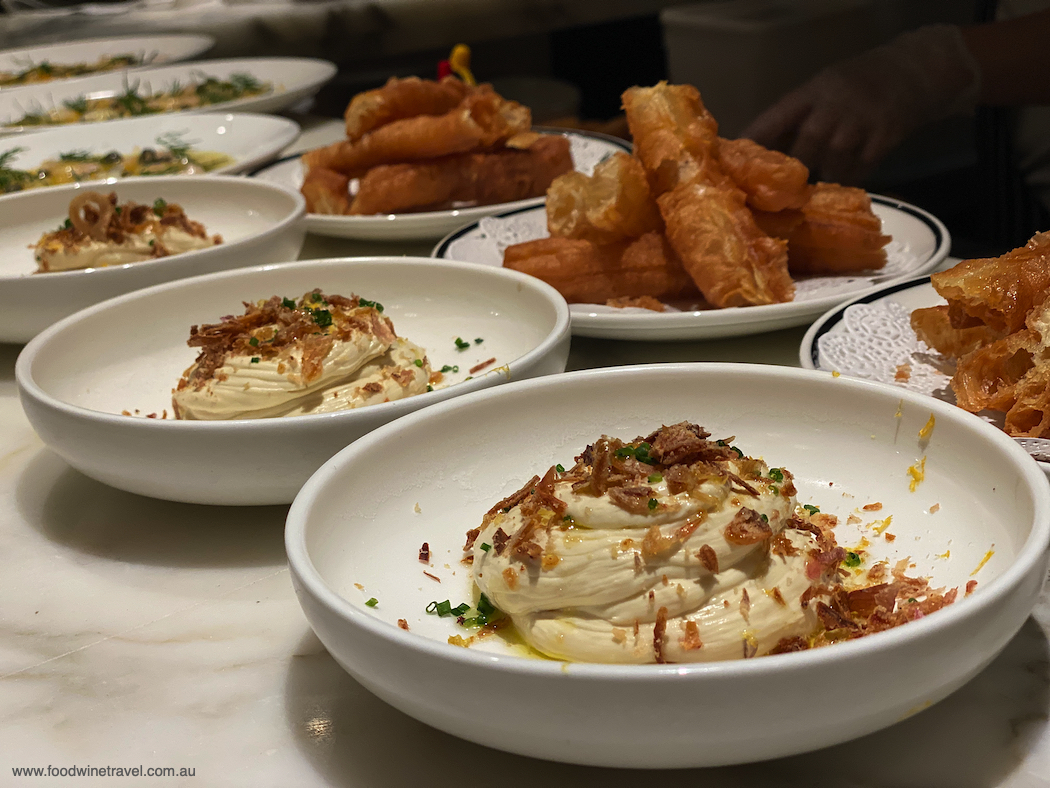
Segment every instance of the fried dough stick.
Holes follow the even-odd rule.
[[[671,85],[661,82],[650,88],[632,87],[623,93],[622,100],[635,147],[635,155],[640,159],[648,175],[650,186],[656,197],[680,184],[696,181],[720,182],[726,179],[715,161],[718,140],[716,121],[706,109],[696,88],[688,85]]]
[[[1002,339],[1004,335],[983,325],[966,328],[955,328],[951,325],[948,305],[940,305],[931,307],[916,309],[911,313],[910,323],[918,338],[940,353],[949,358],[958,359],[980,348]]]
[[[809,199],[802,208],[804,219],[788,236],[788,265],[793,274],[835,274],[879,269],[885,266],[887,257],[884,247],[892,238],[881,233],[881,221],[872,210],[870,197],[861,189],[826,183],[818,183],[813,189]]]
[[[707,300],[717,307],[729,307],[768,304],[790,301],[794,294],[794,285],[787,271],[788,250],[786,241],[769,237],[758,228],[739,190],[710,185],[690,184],[681,186],[660,196],[657,201],[666,226],[667,239],[682,259],[685,268]]]
[[[657,206],[650,193],[644,169],[639,161],[626,153],[619,152],[597,165],[592,176],[573,171],[560,176],[551,184],[547,194],[547,223],[550,234],[557,237],[582,239],[600,243],[608,243],[638,237],[646,233],[662,230],[663,224]]]
[[[436,82],[412,76],[402,79],[391,77],[383,87],[357,94],[353,97],[345,112],[346,133],[350,142],[355,142],[369,132],[394,121],[422,115],[431,116],[443,115],[458,105],[472,89],[463,82],[452,75]]]
[[[394,121],[375,129],[354,143],[343,141],[306,153],[302,160],[308,168],[321,167],[339,172],[350,177],[360,177],[373,166],[424,160],[491,147],[529,129],[531,125],[531,114],[528,108],[514,102],[505,100],[487,86],[481,86],[470,94],[455,108],[440,116],[420,116]]]
[[[320,168],[312,168],[306,172],[301,190],[306,202],[308,213],[335,215],[341,215],[347,213],[350,208],[350,199],[348,191],[350,179],[346,176],[328,169]]]
[[[599,245],[585,240],[558,238],[545,238],[511,246],[505,251],[504,266],[539,278],[556,288],[571,303],[592,303],[603,304],[610,299],[649,296],[663,300],[696,294],[695,286],[661,233],[650,232],[633,241]]]
[[[747,202],[750,207],[763,211],[772,212],[802,208],[808,200],[810,192],[808,168],[799,160],[780,152],[767,149],[749,139],[743,138],[732,140],[719,138],[717,149],[718,163],[722,169],[747,196]]]
[[[623,103],[634,140],[636,153],[644,165],[666,228],[667,239],[705,298],[716,307],[756,305],[791,301],[795,287],[788,273],[786,244],[763,233],[745,205],[745,193],[734,185],[717,164],[717,124],[706,110],[696,89],[687,85],[672,86],[662,82],[652,88],[629,88],[623,95]]]
[[[540,135],[526,149],[506,149],[491,153],[456,155],[430,161],[408,164],[381,165],[371,169],[361,180],[355,197],[349,208],[349,214],[395,213],[442,206],[454,202],[471,202],[484,205],[542,196],[556,177],[572,169],[573,165],[568,138],[558,135]]]
[[[932,274],[931,281],[938,293],[948,301],[953,325],[963,327],[967,324],[984,324],[997,331],[1012,333],[1022,328],[1030,310],[1044,301],[1050,293],[1050,233],[1044,232],[1036,234],[1025,246],[1013,250],[997,258],[964,260],[949,270]]]

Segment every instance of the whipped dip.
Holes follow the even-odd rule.
[[[790,472],[747,457],[723,442],[709,441],[701,428],[683,422],[627,444],[604,437],[578,457],[575,467],[565,470],[552,469],[491,509],[478,531],[467,534],[474,581],[493,606],[507,615],[528,645],[550,657],[573,661],[613,663],[689,662],[744,658],[769,653],[785,640],[808,637],[819,626],[813,605],[803,599],[822,579],[819,530],[796,515],[795,487]]]
[[[331,412],[391,401],[427,391],[431,370],[424,349],[397,335],[390,320],[381,314],[381,306],[357,298],[323,294],[318,289],[295,300],[277,297],[247,305],[244,316],[224,318],[222,323],[192,328],[190,344],[203,348],[195,363],[186,370],[172,394],[176,418],[206,420],[249,419]]]

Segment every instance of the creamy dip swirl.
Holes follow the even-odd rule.
[[[564,660],[611,663],[689,662],[742,658],[770,653],[782,640],[810,636],[819,624],[813,607],[802,599],[821,578],[819,529],[796,517],[795,489],[791,473],[745,456],[724,442],[707,441],[708,433],[683,422],[627,444],[605,437],[587,449],[569,471],[552,470],[491,509],[470,545],[475,583],[494,606],[509,616],[526,643],[546,655]]]
[[[173,393],[173,405],[178,419],[215,420],[299,415],[348,409],[395,400],[427,391],[431,371],[424,349],[396,335],[392,322],[381,314],[381,306],[358,298],[324,294],[317,290],[296,300],[276,297],[248,305],[244,316],[224,318],[222,323],[192,328],[190,344],[204,348],[194,364],[186,370]]]

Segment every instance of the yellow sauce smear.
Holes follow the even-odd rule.
[[[925,466],[926,458],[924,455],[918,464],[909,467],[907,472],[911,479],[909,486],[910,492],[915,492],[918,486],[925,479]]]
[[[935,558],[942,559],[946,559],[950,558],[950,550],[946,550],[943,554],[936,554]]]
[[[977,574],[993,556],[995,552],[994,549],[988,551],[976,568],[970,574],[971,577]]]
[[[836,378],[840,377],[841,372],[840,374],[838,371],[832,371],[832,376]]]
[[[919,431],[918,436],[920,440],[927,440],[931,436],[935,426],[935,417],[932,413],[929,419],[924,427]]]
[[[903,414],[903,400],[899,400],[897,410],[894,417],[899,420]]]
[[[881,535],[890,525],[892,521],[892,514],[883,520],[873,522],[873,530],[877,535]]]

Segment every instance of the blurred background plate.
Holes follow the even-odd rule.
[[[46,45],[0,50],[0,74],[16,74],[45,63],[54,66],[95,66],[101,59],[129,56],[135,61],[125,68],[138,68],[190,60],[208,51],[215,44],[215,38],[205,35],[147,35],[87,39]],[[81,78],[90,74],[53,78],[48,83]],[[6,84],[5,80],[0,82],[0,90],[10,89],[19,85]]]
[[[300,131],[298,124],[283,117],[245,113],[208,113],[197,115],[155,115],[97,124],[52,127],[35,133],[0,141],[0,160],[4,161],[0,174],[0,194],[32,187],[12,178],[8,170],[37,171],[45,161],[105,155],[114,152],[127,156],[144,149],[170,150],[169,146],[187,145],[192,153],[221,153],[233,160],[207,171],[213,174],[239,173],[272,159],[297,138]]]
[[[361,240],[435,240],[454,230],[481,218],[511,210],[542,205],[545,200],[543,196],[515,202],[428,212],[354,216],[307,214],[307,228],[312,234]],[[631,152],[631,144],[619,138],[594,132],[566,131],[536,127],[536,131],[565,134],[570,140],[570,150],[576,170],[590,175],[595,165],[617,151]],[[254,173],[254,177],[279,185],[298,193],[303,181],[303,170],[300,157],[296,156],[276,163]]]
[[[225,82],[238,75],[246,75],[257,81],[270,84],[272,88],[263,94],[176,111],[193,113],[239,111],[274,112],[291,107],[314,94],[336,74],[336,66],[328,61],[305,58],[237,58],[141,69],[130,72],[112,72],[61,83],[44,83],[5,90],[0,95],[0,134],[38,131],[56,124],[14,125],[28,114],[60,109],[68,102],[90,99],[115,97],[133,91],[141,96],[167,91],[176,85],[185,87],[212,77]],[[114,121],[84,121],[84,123]]]

